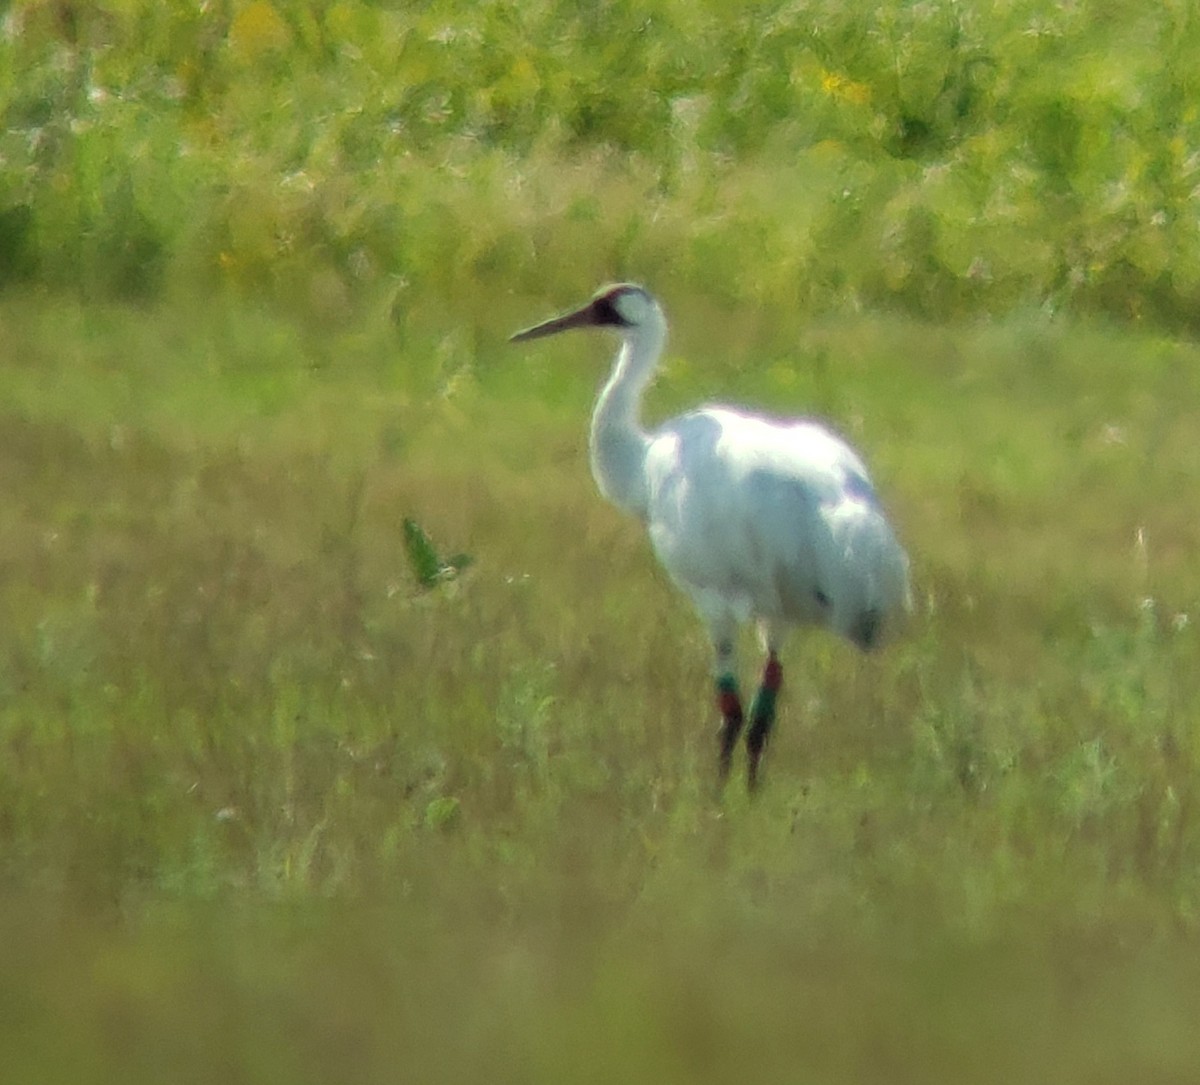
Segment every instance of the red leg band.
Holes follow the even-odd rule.
[[[782,683],[782,666],[776,656],[771,655],[766,663],[763,674],[762,684],[765,689],[772,691],[778,691]]]

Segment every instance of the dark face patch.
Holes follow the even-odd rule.
[[[615,299],[630,291],[623,288],[598,296],[593,303],[593,309],[595,324],[605,326],[629,327],[630,323],[620,313],[615,303]]]
[[[625,319],[620,312],[617,303],[620,299],[639,294],[644,301],[649,302],[649,295],[641,287],[629,282],[624,282],[601,291],[592,302],[592,318],[596,324],[606,325],[612,328],[631,328],[634,322]]]

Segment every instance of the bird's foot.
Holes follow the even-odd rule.
[[[748,791],[751,796],[756,795],[761,785],[760,765],[761,761],[760,755],[756,755],[752,754],[748,763],[747,778],[747,787]]]

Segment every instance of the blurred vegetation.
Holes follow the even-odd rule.
[[[1039,305],[1192,328],[1200,311],[1200,228],[1195,210],[1200,144],[1200,23],[1189,5],[1093,0],[1079,4],[1017,3],[746,3],[611,0],[584,8],[557,0],[416,3],[217,1],[178,9],[140,0],[15,0],[7,5],[0,45],[0,281],[41,281],[98,298],[153,298],[175,290],[232,289],[329,321],[355,312],[389,310],[402,329],[434,325],[446,297],[534,289],[555,274],[590,287],[597,273],[668,278],[680,289],[748,305],[784,305],[810,312],[881,306],[935,318]]]
[[[15,296],[0,303],[11,355],[0,371],[0,607],[0,1048],[13,1075],[51,1081],[464,1081],[719,1081],[744,1071],[766,1081],[1186,1079],[1200,1062],[1196,1041],[1200,864],[1196,519],[1179,496],[1200,486],[1200,349],[1154,336],[1027,318],[954,331],[879,316],[815,323],[794,346],[800,365],[760,367],[752,393],[787,411],[818,405],[865,445],[916,561],[919,608],[908,637],[875,660],[818,637],[795,637],[766,791],[753,806],[738,785],[714,802],[708,646],[697,621],[654,563],[640,531],[593,494],[583,441],[593,368],[514,358],[417,397],[378,358],[382,345],[346,337],[336,362],[289,323],[216,306],[195,314]],[[654,393],[654,413],[745,376],[699,362],[736,335],[717,321],[678,334],[694,350],[672,360]],[[441,551],[460,545],[478,559],[453,577]]]
[[[0,30],[0,1079],[55,1082],[714,1081],[1193,1081],[1200,1066],[1200,728],[1196,614],[1200,601],[1200,350],[1197,346],[1198,18],[1183,3],[756,3],[322,3],[9,0]],[[641,532],[592,492],[583,442],[597,373],[583,339],[502,353],[504,335],[618,276],[663,292],[673,344],[647,409],[654,418],[709,396],[827,418],[862,447],[913,556],[919,606],[907,637],[876,660],[816,636],[794,638],[765,794],[713,796],[709,650],[696,620],[654,563]]]

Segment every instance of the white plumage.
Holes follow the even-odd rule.
[[[755,621],[768,658],[762,681],[752,704],[747,739],[750,787],[758,785],[760,760],[774,721],[775,698],[782,672],[777,653],[788,626],[821,625],[865,650],[878,646],[909,605],[908,562],[884,514],[862,460],[845,442],[815,422],[773,420],[725,407],[705,407],[672,419],[648,434],[639,419],[640,401],[665,346],[666,324],[661,308],[642,287],[623,284],[603,289],[584,307],[514,335],[513,340],[531,339],[582,326],[612,327],[623,340],[612,372],[598,398],[592,421],[590,448],[593,474],[604,497],[645,522],[655,553],[675,583],[689,595],[707,625],[715,649],[718,705],[721,711],[719,774],[724,781],[744,718],[735,676],[734,646],[738,623]]]

